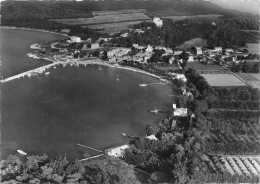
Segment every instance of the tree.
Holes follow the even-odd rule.
[[[248,49],[243,49],[243,53],[247,53],[246,54],[248,53]]]
[[[134,173],[133,167],[116,158],[111,157],[107,156],[102,157],[104,158],[96,159],[92,160],[86,163],[85,167],[85,171],[83,175],[86,180],[93,183],[103,183],[107,184],[112,183],[118,184],[123,183],[130,184],[134,183],[138,184],[140,183],[137,179]]]
[[[99,57],[100,52],[97,50],[95,51],[94,51],[92,55],[95,57]]]

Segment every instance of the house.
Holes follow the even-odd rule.
[[[175,50],[174,53],[174,55],[179,55],[184,51],[180,50]]]
[[[187,112],[188,112],[187,108],[176,108],[175,110],[174,108],[173,115],[174,116],[178,116],[183,117],[187,116]]]
[[[152,135],[144,137],[150,140],[156,140],[157,141],[158,140],[155,135]]]
[[[110,156],[118,157],[123,158],[125,153],[125,150],[129,148],[129,146],[127,145],[124,145],[117,147],[106,150],[106,153]]]
[[[138,50],[146,49],[145,48],[145,46],[141,46],[137,44],[132,44],[132,48],[133,47]]]
[[[136,33],[140,33],[138,34],[144,33],[144,31],[140,29],[135,29],[134,32]]]
[[[133,56],[133,61],[139,62],[139,63],[143,64],[147,63],[148,59],[150,59],[150,58],[152,55],[152,53],[147,52],[141,53],[143,52],[141,52],[137,53],[137,54]]]
[[[71,36],[70,39],[73,44],[74,42],[77,43],[81,42],[81,38],[76,36]]]
[[[146,49],[146,52],[151,52],[149,53],[153,52],[154,49],[153,48],[151,45],[148,45]]]
[[[187,79],[184,74],[179,74],[172,72],[167,73],[172,76],[172,79],[180,79],[184,81],[185,82],[187,82]]]
[[[202,48],[200,47],[196,47],[197,56],[198,55],[202,55],[203,51],[202,53]]]
[[[121,34],[120,37],[122,37],[126,38],[128,35],[128,33],[123,33],[125,34]]]
[[[99,47],[99,43],[92,43],[91,45],[91,49],[98,49]]]
[[[216,47],[213,49],[217,52],[221,52],[222,51],[222,47]]]
[[[225,48],[226,53],[228,53],[229,54],[234,52],[235,51],[231,48],[227,48],[226,50]]]
[[[115,48],[113,49],[108,51],[107,54],[108,58],[117,57],[121,57],[129,53],[131,50],[130,48]]]
[[[154,17],[153,19],[153,23],[155,23],[157,27],[160,27],[161,28],[163,24],[163,20],[162,20],[158,17]]]
[[[187,61],[190,62],[194,62],[194,57],[195,56],[191,55],[189,56]]]

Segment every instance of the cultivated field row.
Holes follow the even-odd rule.
[[[203,155],[203,159],[206,164],[211,172],[216,173],[228,173],[232,175],[245,176],[251,178],[255,176],[260,176],[260,156],[225,156],[207,155]]]

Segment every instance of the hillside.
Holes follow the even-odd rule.
[[[227,47],[240,46],[244,46],[247,41],[254,42],[258,41],[248,33],[241,31],[241,30],[246,28],[252,30],[257,29],[259,24],[256,19],[250,19],[242,17],[235,18],[222,18],[214,20],[208,19],[190,19],[175,21],[168,19],[163,19],[163,25],[161,28],[157,27],[154,23],[150,22],[144,22],[134,26],[135,29],[141,29],[144,31],[141,35],[134,32],[129,34],[128,38],[115,38],[113,41],[114,44],[118,44],[120,47],[125,45],[130,46],[134,43],[137,43],[141,45],[145,45],[149,44],[156,45],[163,45],[167,47],[174,48],[180,45],[189,40],[196,38],[201,38],[206,40],[209,47],[220,46],[227,48]]]
[[[98,2],[88,1],[74,2],[76,1],[59,1],[55,2],[51,1],[42,1],[38,2],[34,1],[4,1],[1,3],[2,7],[1,9],[2,21],[3,26],[9,19],[34,19],[38,18],[47,19],[56,18],[54,19],[67,18],[83,18],[93,17],[92,11],[122,10],[123,9],[147,9],[147,16],[160,16],[187,15],[210,14],[220,14],[228,16],[235,15],[235,13],[223,9],[209,2],[203,2],[171,1],[137,1],[99,1]]]

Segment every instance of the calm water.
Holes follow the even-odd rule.
[[[59,66],[55,69],[51,67],[49,76],[43,75],[31,78],[27,78],[16,80],[1,85],[1,152],[3,159],[9,154],[16,154],[16,150],[20,149],[30,154],[39,154],[46,153],[52,157],[58,154],[66,154],[70,158],[82,158],[84,153],[92,155],[97,153],[74,146],[78,143],[82,144],[103,150],[109,147],[125,143],[130,141],[121,135],[122,132],[134,135],[144,135],[144,128],[146,124],[158,122],[163,116],[150,113],[149,110],[155,107],[162,109],[168,109],[172,100],[168,95],[173,93],[171,86],[165,86],[155,85],[142,88],[137,85],[138,83],[149,82],[158,82],[158,80],[149,76],[129,71],[111,68],[104,68],[100,71],[97,66],[77,67],[65,67]],[[6,75],[19,72],[41,63],[28,58],[24,55],[28,52],[28,46],[32,43],[52,39],[60,38],[59,36],[40,32],[18,31],[1,30],[1,42],[5,43],[9,40],[7,45],[3,44],[1,49],[2,61],[2,71],[7,73]],[[118,74],[120,82],[115,81]],[[15,44],[18,39],[20,44]],[[17,50],[14,53],[10,50]]]

